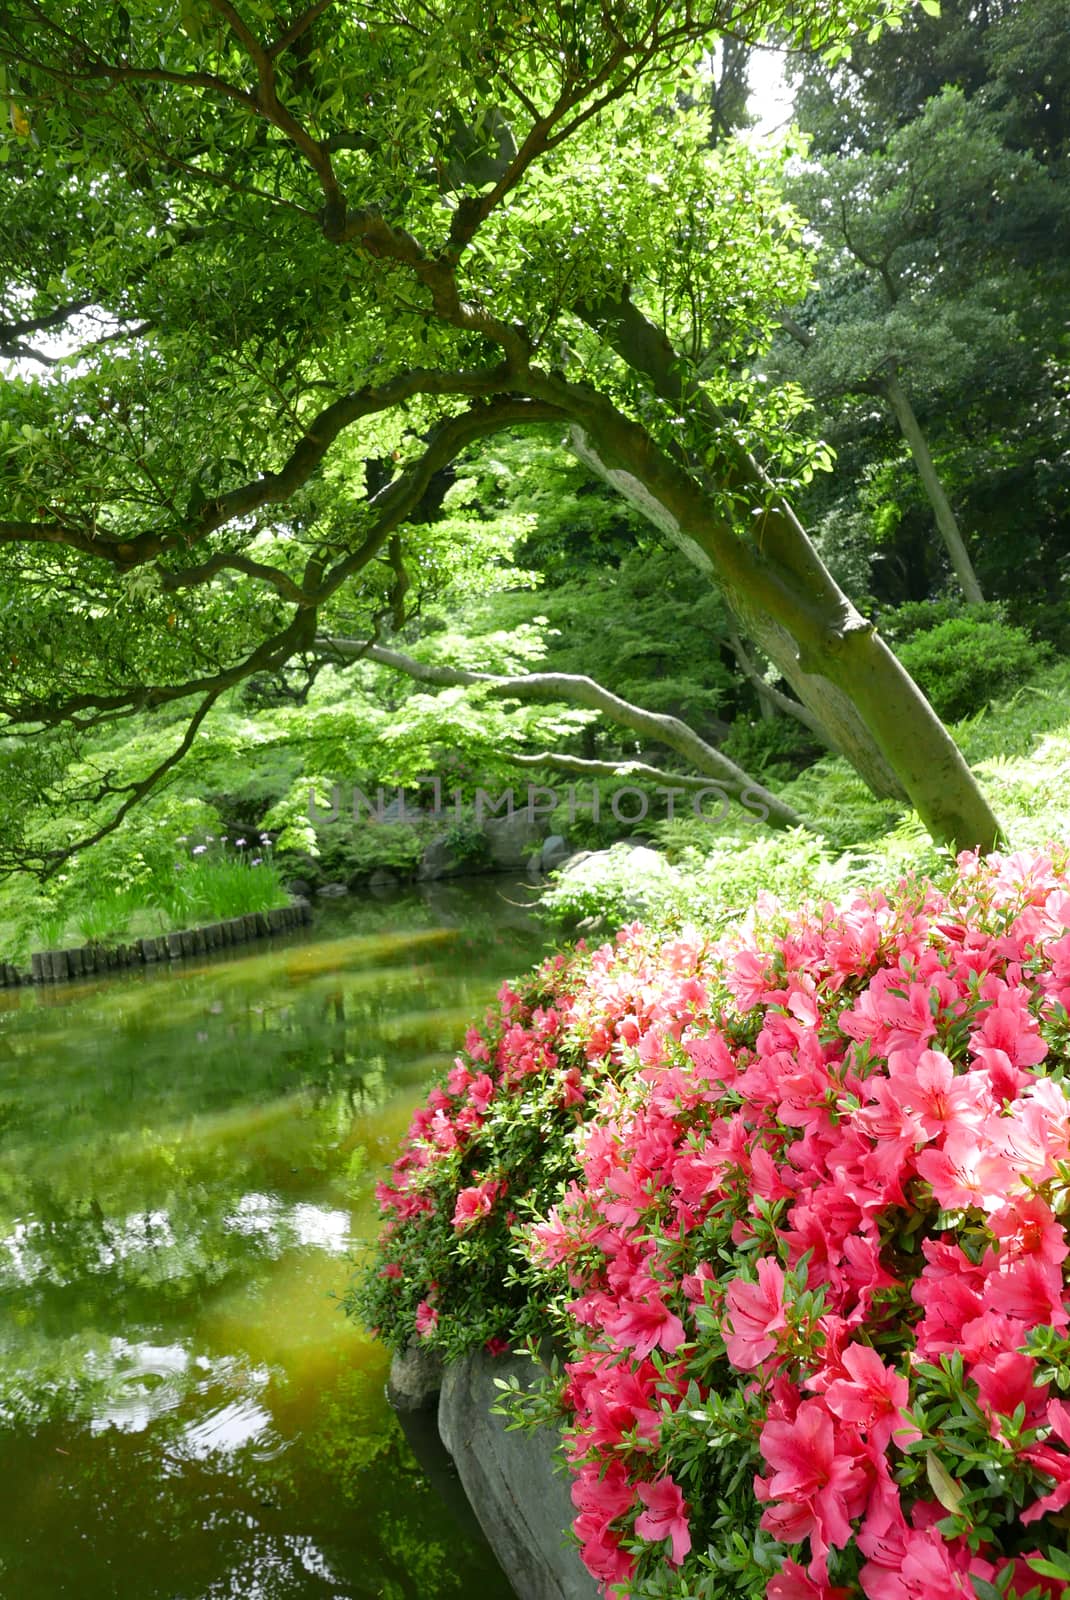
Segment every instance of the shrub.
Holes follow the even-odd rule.
[[[516,1397],[516,1411],[563,1417],[582,1559],[601,1582],[641,1597],[916,1600],[931,1596],[1059,1596],[1070,1579],[1064,1525],[1070,1486],[1070,1268],[1064,1219],[1070,1206],[1070,1099],[1063,1081],[1070,1041],[1070,874],[1066,853],[960,859],[945,885],[921,881],[787,916],[765,899],[742,930],[715,943],[692,931],[664,942],[633,926],[598,950],[557,957],[500,1000],[420,1112],[380,1199],[386,1218],[381,1249],[353,1300],[395,1347],[415,1336],[453,1356],[477,1343],[555,1332],[569,1350],[561,1381],[533,1403]]]
[[[685,893],[687,881],[664,856],[644,850],[639,866],[633,847],[622,841],[572,864],[567,871],[556,871],[550,874],[550,882],[535,908],[538,915],[560,929],[608,930],[640,915],[663,918],[670,903]]]
[[[1030,678],[1051,656],[1047,647],[1036,643],[1022,629],[997,621],[977,620],[964,616],[946,620],[897,647],[898,656],[942,718],[952,722],[982,708],[992,697],[1007,693]]]
[[[317,831],[320,867],[325,877],[346,880],[368,876],[380,869],[407,874],[415,872],[423,854],[427,830],[404,822],[362,820],[358,822],[346,819],[325,825]]]
[[[458,862],[474,867],[482,866],[489,860],[490,854],[489,840],[485,831],[473,818],[463,817],[448,826],[442,836],[444,842],[452,857]]]
[[[723,753],[748,773],[766,781],[789,778],[816,759],[827,753],[825,748],[802,723],[787,715],[779,714],[773,717],[750,720],[744,717],[737,717],[721,747]]]

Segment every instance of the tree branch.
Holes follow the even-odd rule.
[[[284,503],[309,479],[343,431],[365,417],[397,406],[405,400],[423,394],[442,397],[492,395],[508,384],[506,369],[499,367],[468,372],[437,372],[422,368],[398,375],[379,387],[369,386],[337,400],[317,414],[279,472],[268,472],[207,502],[197,519],[189,527],[169,532],[148,531],[128,536],[75,528],[58,516],[40,522],[24,521],[0,522],[0,544],[18,542],[60,544],[112,562],[119,570],[129,570],[173,549],[189,547],[236,518],[245,516],[265,505]]]
[[[329,8],[334,0],[317,0],[314,4],[296,18],[265,50],[265,55],[273,61],[299,39],[315,21],[322,14]]]
[[[509,759],[516,764],[527,767],[551,766],[561,771],[587,777],[633,778],[656,782],[667,786],[694,791],[709,790],[710,778],[680,773],[670,773],[640,761],[624,760],[618,762],[594,760],[553,752],[543,752],[538,754],[511,753]]]
[[[275,75],[274,58],[278,52],[263,44],[247,25],[235,6],[228,0],[206,0],[210,7],[226,22],[249,56],[257,73],[258,91],[253,103],[261,114],[290,139],[303,155],[315,173],[324,194],[326,216],[344,217],[346,208],[345,196],[337,180],[329,154],[322,144],[314,138],[278,97]]]
[[[750,659],[738,634],[733,631],[727,635],[729,644],[744,676],[762,697],[778,710],[802,724],[828,749],[837,750],[827,732],[812,712],[799,701],[784,694],[764,679]]]
[[[127,797],[110,819],[93,833],[60,850],[48,851],[42,860],[45,877],[50,876],[75,854],[89,848],[115,831],[133,808],[158,786],[163,777],[179,763],[189,751],[200,727],[217,700],[221,691],[207,693],[191,718],[180,742],[174,751],[162,761],[144,778],[127,786]]]
[[[418,681],[445,686],[478,686],[495,695],[526,700],[558,699],[598,711],[616,723],[664,745],[683,755],[692,767],[742,802],[765,808],[772,826],[787,828],[806,825],[798,815],[676,717],[650,711],[624,700],[586,676],[561,673],[542,673],[508,676],[427,664],[384,646],[368,646],[366,642],[321,635],[315,641],[317,648],[341,661],[358,656],[402,672]]]

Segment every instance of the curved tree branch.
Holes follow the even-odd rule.
[[[764,679],[752,662],[738,634],[732,632],[727,635],[729,644],[744,676],[761,696],[773,707],[802,724],[823,744],[830,749],[836,749],[824,727],[808,708],[799,701],[785,695]]]
[[[58,516],[38,521],[0,521],[0,544],[17,542],[61,544],[94,556],[106,558],[123,571],[145,563],[172,549],[188,547],[234,519],[250,514],[264,505],[285,503],[312,476],[340,435],[353,424],[370,415],[389,410],[418,395],[442,397],[490,396],[510,386],[506,369],[500,365],[494,368],[440,372],[419,368],[400,374],[379,386],[370,385],[343,396],[322,410],[312,421],[278,473],[270,471],[207,502],[197,519],[187,527],[163,532],[150,530],[128,536],[77,527]]]
[[[559,699],[604,713],[611,721],[675,750],[695,769],[746,805],[765,808],[770,824],[779,828],[807,826],[797,814],[676,717],[650,711],[626,701],[586,676],[562,673],[539,673],[510,676],[425,664],[393,649],[321,634],[314,643],[326,655],[342,661],[359,657],[402,672],[418,681],[445,686],[481,686],[494,695],[525,700]]]

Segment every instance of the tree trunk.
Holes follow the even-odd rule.
[[[824,743],[848,760],[876,796],[906,802],[909,795],[867,729],[851,699],[831,681],[802,667],[798,647],[787,630],[766,614],[729,594],[720,580],[715,562],[697,541],[684,535],[678,523],[635,477],[624,468],[612,468],[603,460],[583,431],[574,425],[570,430],[570,444],[574,454],[653,523],[708,580],[718,583],[744,631],[759,645],[804,705]]]
[[[954,571],[967,602],[971,606],[984,604],[984,597],[951,505],[938,475],[917,417],[894,369],[890,369],[880,380],[880,388],[893,410],[933,510],[938,529],[946,547]]]
[[[999,825],[955,743],[900,663],[835,583],[788,505],[776,494],[758,463],[736,443],[663,334],[628,300],[585,313],[625,360],[652,380],[658,392],[711,425],[723,448],[714,495],[695,479],[689,465],[661,450],[642,426],[629,421],[601,395],[551,376],[539,384],[540,398],[553,399],[579,423],[609,471],[630,473],[680,532],[704,551],[732,608],[766,649],[758,624],[770,619],[790,640],[803,674],[823,678],[849,700],[877,751],[894,774],[934,838],[960,848],[994,849],[999,837]]]

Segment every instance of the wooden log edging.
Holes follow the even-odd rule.
[[[312,921],[312,906],[306,898],[294,897],[289,905],[157,936],[150,936],[110,947],[97,943],[79,947],[33,952],[29,970],[21,970],[9,962],[0,962],[0,988],[32,984],[49,984],[135,966],[182,960],[211,953],[262,938],[290,932]]]

